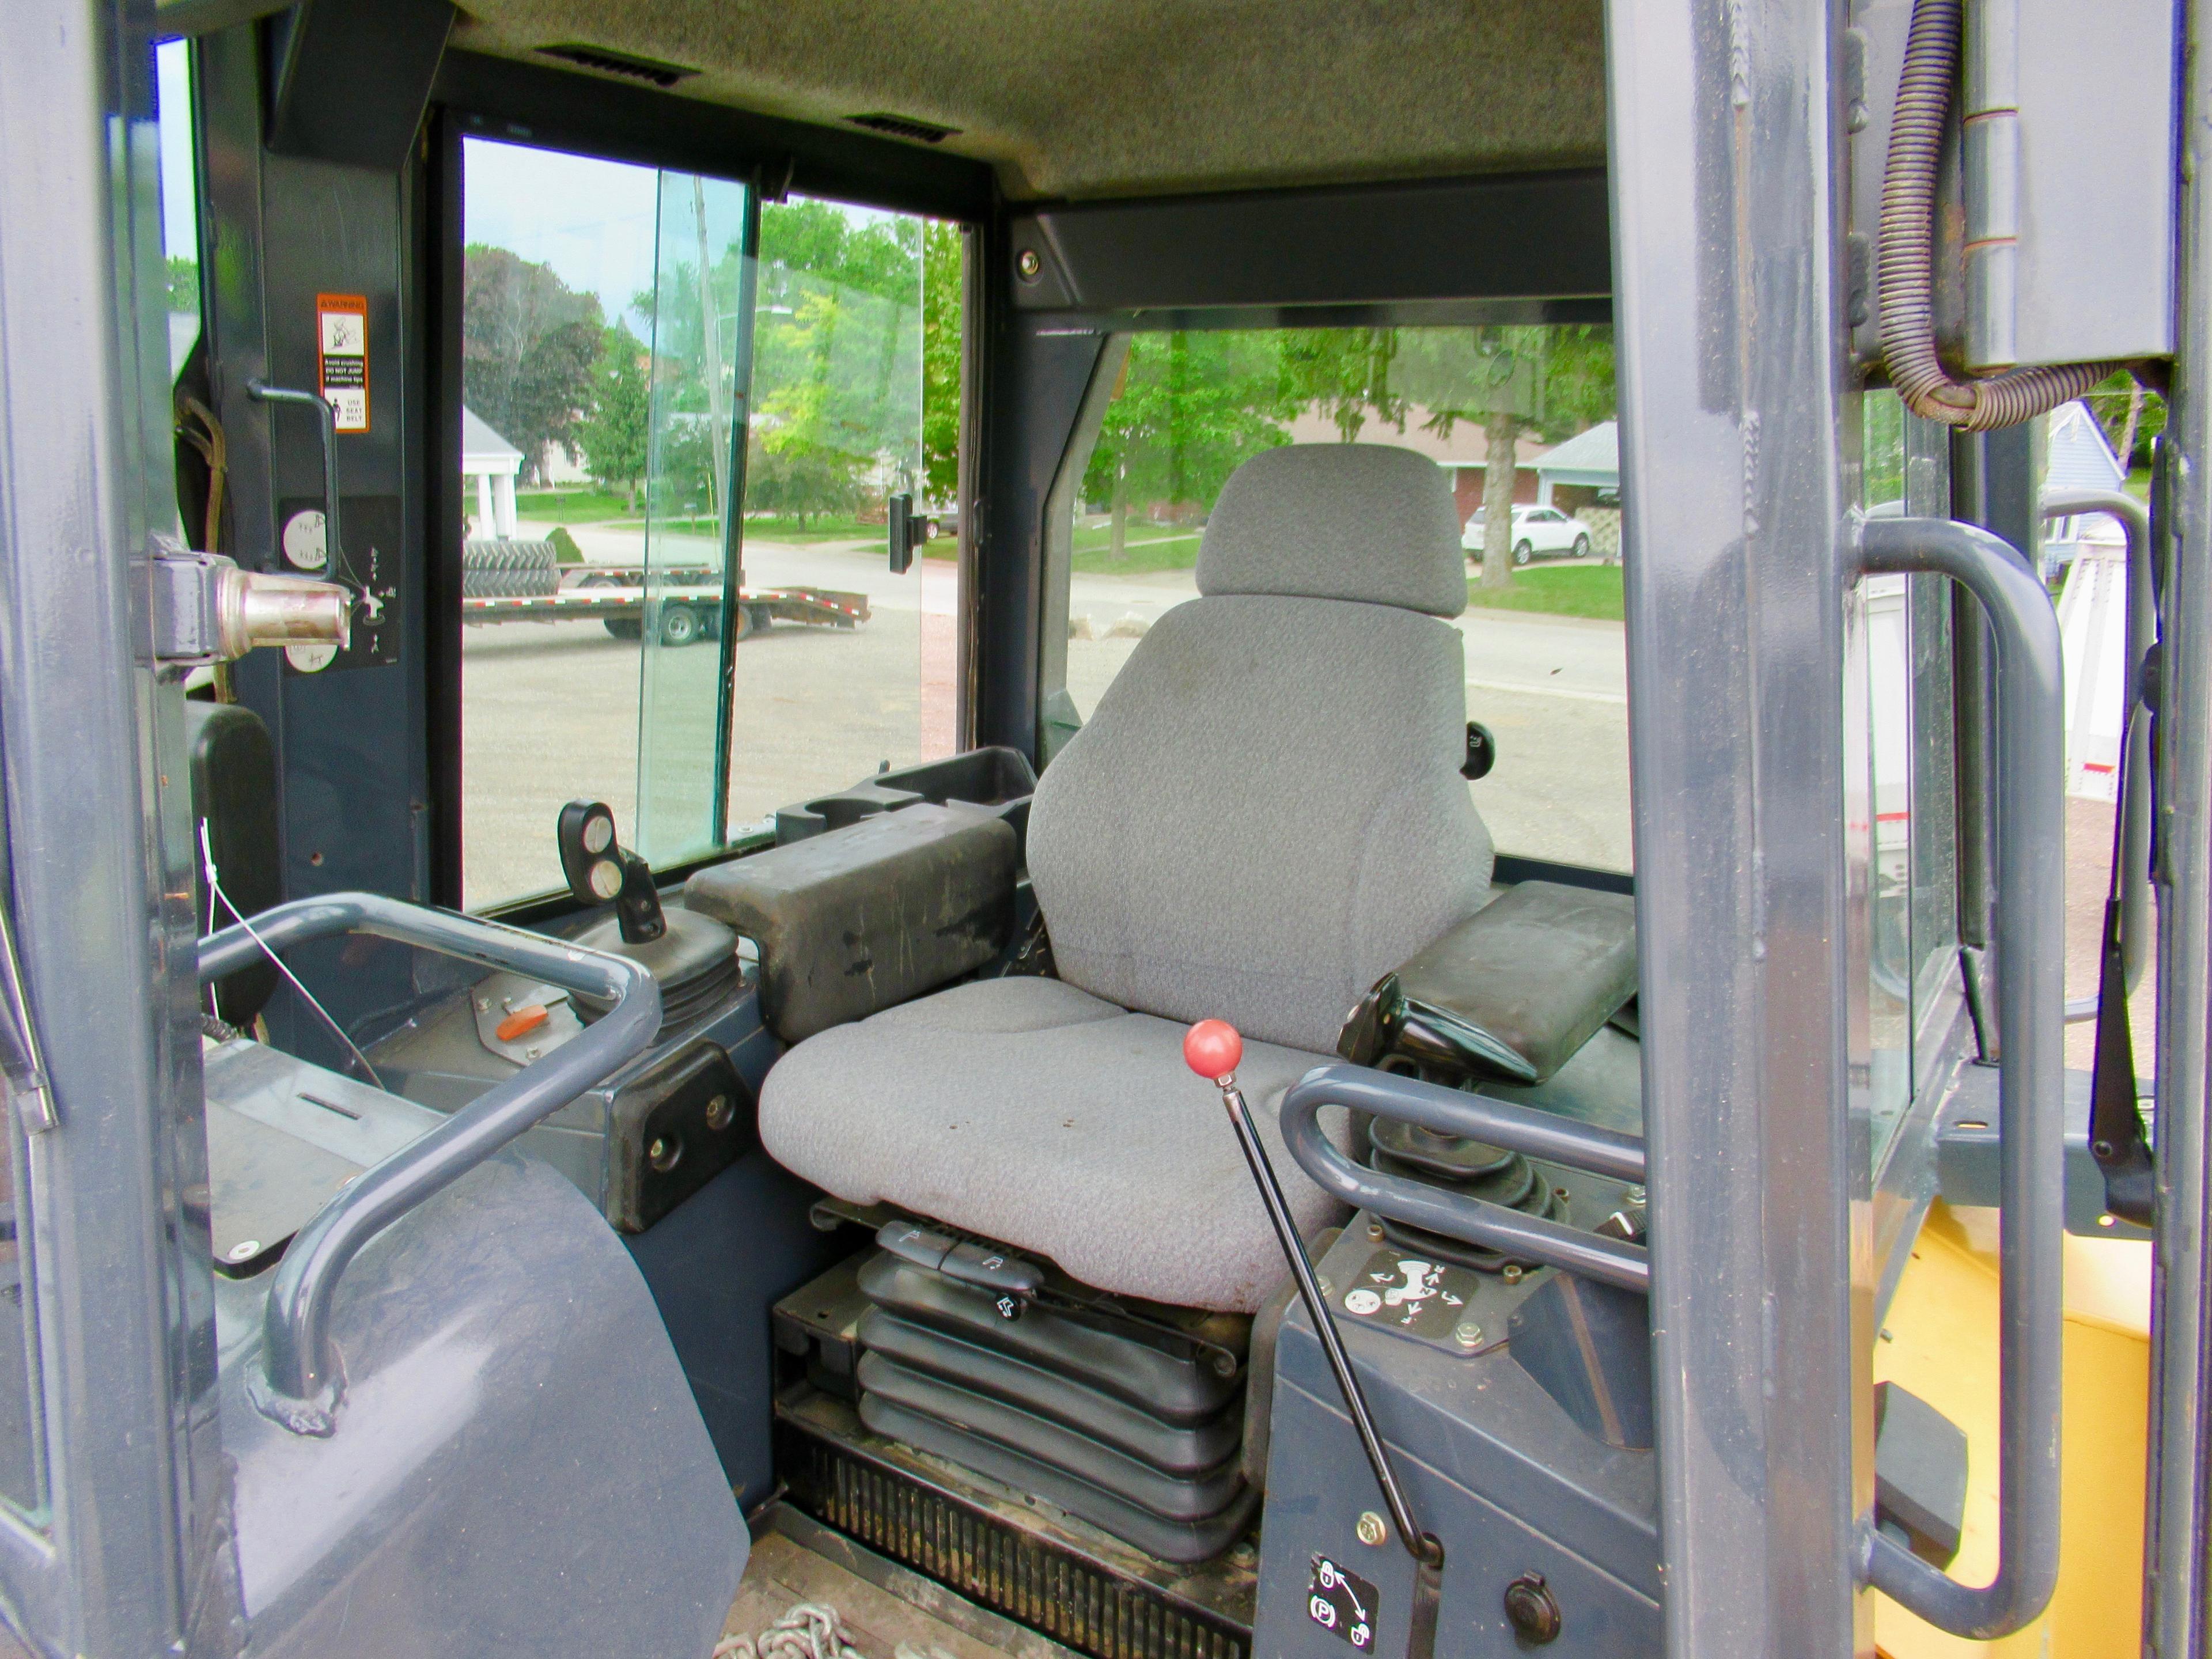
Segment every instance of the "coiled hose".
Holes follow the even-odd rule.
[[[1881,337],[1892,385],[1916,415],[1970,431],[1986,431],[2016,424],[2072,400],[2126,365],[2116,362],[2016,368],[1989,378],[1959,381],[1949,377],[1938,356],[1933,327],[1934,219],[1936,175],[1960,49],[1961,0],[1915,0],[1890,137],[1882,188],[1878,252]]]

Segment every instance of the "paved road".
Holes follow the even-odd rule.
[[[597,622],[471,627],[464,633],[465,890],[477,905],[558,884],[551,828],[560,805],[578,794],[608,800],[626,835],[659,860],[704,843],[708,828],[715,651],[646,649],[611,638]],[[780,626],[740,642],[736,655],[730,823],[738,825],[878,769],[949,750],[952,741],[955,575],[949,562],[920,559],[908,576],[892,576],[875,543],[796,545],[754,542],[744,554],[748,586],[814,586],[867,593],[872,618],[852,632]],[[1501,759],[1490,778],[1469,787],[1501,848],[1565,861],[1627,867],[1629,836],[1624,655],[1620,624],[1496,612],[1465,616],[1469,712],[1498,736]],[[1071,618],[1088,619],[1093,637],[1069,641],[1069,690],[1087,713],[1136,645],[1133,637],[1103,637],[1117,621],[1146,623],[1196,592],[1188,571],[1136,577],[1077,575],[1071,587]],[[638,531],[586,526],[571,530],[588,561],[635,563],[643,545]],[[669,538],[672,558],[710,556],[705,538]],[[641,773],[653,781],[641,804],[635,784]]]

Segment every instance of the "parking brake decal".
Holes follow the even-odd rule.
[[[1374,1583],[1346,1571],[1324,1556],[1314,1555],[1309,1591],[1309,1615],[1312,1621],[1341,1638],[1363,1654],[1373,1652],[1379,1598]]]

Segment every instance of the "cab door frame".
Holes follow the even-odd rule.
[[[9,904],[55,1121],[39,1128],[36,1100],[10,1091],[6,1105],[26,1179],[13,1196],[36,1334],[33,1395],[45,1458],[46,1513],[0,1512],[0,1594],[6,1625],[57,1651],[232,1651],[238,1587],[227,1543],[230,1490],[215,1417],[216,1331],[205,1193],[191,849],[179,671],[153,665],[147,609],[149,536],[173,525],[165,295],[153,82],[153,6],[112,0],[22,0],[9,10],[0,63],[0,157],[19,185],[0,193],[0,749],[5,751]]]

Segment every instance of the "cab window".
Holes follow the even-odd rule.
[[[801,199],[762,205],[740,182],[471,138],[465,146],[465,273],[464,310],[463,872],[466,906],[499,905],[560,884],[551,829],[561,804],[582,796],[612,806],[626,842],[665,867],[763,834],[777,806],[952,749],[957,561],[923,556],[902,575],[889,570],[886,526],[894,497],[911,498],[920,518],[951,490],[951,460],[924,461],[924,244],[939,228],[915,216]],[[940,235],[936,279],[958,291],[958,243]]]
[[[1468,556],[1468,610],[1454,623],[1465,636],[1468,713],[1495,737],[1496,766],[1469,788],[1501,854],[1618,872],[1632,867],[1620,520],[1611,330],[1601,325],[1141,332],[1118,337],[1107,351],[1087,421],[1062,469],[1047,538],[1047,613],[1042,656],[1040,750],[1048,758],[1080,725],[1161,613],[1195,594],[1195,567],[1208,509],[1231,471],[1263,448],[1295,442],[1377,443],[1408,447],[1435,460],[1450,479]],[[1520,551],[1519,534],[1549,501],[1567,508],[1588,528],[1588,539]],[[1494,477],[1504,549],[1496,559],[1482,551]]]

